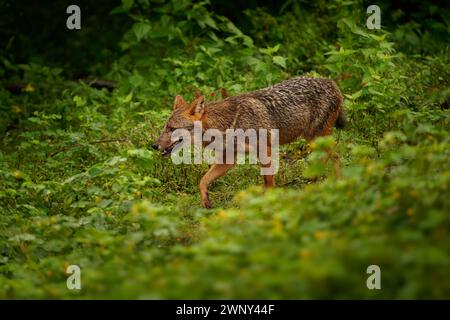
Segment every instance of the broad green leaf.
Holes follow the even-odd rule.
[[[286,58],[281,56],[274,56],[273,58],[273,62],[278,65],[282,67],[282,68],[286,68]]]

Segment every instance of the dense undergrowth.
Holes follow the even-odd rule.
[[[122,35],[116,57],[91,65],[88,70],[95,77],[117,82],[116,90],[96,89],[72,79],[64,68],[35,58],[20,64],[6,47],[1,49],[1,85],[19,81],[27,84],[19,95],[0,88],[0,131],[2,135],[0,158],[0,298],[450,298],[450,161],[449,108],[450,82],[449,21],[444,19],[446,11],[430,9],[418,20],[401,21],[402,10],[384,14],[393,17],[382,30],[368,30],[365,26],[365,4],[355,1],[317,2],[314,6],[289,1],[277,12],[260,7],[245,10],[242,26],[212,10],[209,2],[174,1],[164,4],[146,1],[125,1],[112,12],[128,20],[127,31]],[[281,148],[281,166],[275,190],[263,191],[257,166],[241,165],[213,185],[210,195],[215,209],[202,210],[197,185],[207,165],[175,165],[149,148],[162,127],[177,93],[191,99],[197,89],[209,94],[224,88],[232,95],[269,85],[296,75],[333,78],[344,94],[348,128],[308,144],[301,140]],[[67,290],[67,265],[81,266],[82,290]],[[382,290],[367,290],[368,265],[380,265]],[[340,154],[340,163],[322,161],[331,151]]]

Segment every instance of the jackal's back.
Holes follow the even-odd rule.
[[[332,80],[316,78],[297,77],[269,87],[226,99],[235,107],[236,112],[233,125],[236,128],[264,128],[271,129],[275,128],[280,130],[280,143],[287,143],[300,136],[310,139],[318,135],[329,134],[338,117],[343,115],[343,98],[337,86]]]

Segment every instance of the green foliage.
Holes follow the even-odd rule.
[[[19,80],[26,85],[18,95],[0,88],[0,131],[2,135],[0,157],[0,298],[365,298],[449,298],[450,156],[449,116],[450,58],[445,23],[438,12],[412,12],[425,20],[402,20],[400,12],[393,10],[383,30],[365,29],[365,7],[358,1],[317,2],[311,5],[289,0],[275,12],[261,7],[247,9],[242,20],[232,19],[212,10],[209,1],[195,2],[180,0],[169,1],[124,0],[114,8],[103,5],[115,20],[126,21],[115,58],[103,61],[95,60],[86,68],[119,84],[112,92],[94,89],[87,84],[69,79],[75,68],[68,71],[35,58],[26,63],[15,63],[20,55],[1,48],[0,72],[2,85]],[[307,144],[303,139],[281,148],[281,161],[276,190],[262,190],[258,167],[241,165],[213,185],[209,195],[216,209],[202,210],[197,185],[207,165],[176,165],[149,148],[170,113],[174,95],[181,94],[191,101],[197,89],[209,94],[223,88],[234,95],[303,74],[334,79],[344,94],[348,128]],[[67,290],[65,268],[74,264],[81,266],[82,291]],[[366,268],[373,263],[381,267],[382,290],[368,290]],[[76,39],[89,39],[90,35],[80,34]],[[115,39],[118,34],[108,34],[107,39]]]

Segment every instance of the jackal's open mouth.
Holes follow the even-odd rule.
[[[174,149],[178,149],[182,144],[183,139],[180,139],[174,142],[168,147],[163,150],[162,153],[163,156],[169,156],[172,152]]]

